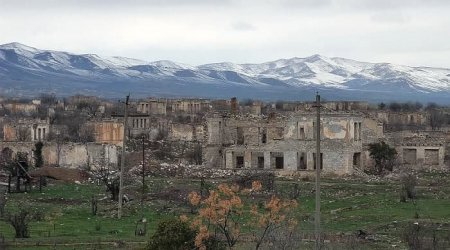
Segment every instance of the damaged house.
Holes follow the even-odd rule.
[[[209,167],[236,169],[269,169],[289,171],[301,171],[314,170],[316,166],[315,148],[316,142],[315,125],[315,114],[304,112],[289,112],[282,115],[280,113],[267,116],[223,116],[217,115],[206,118],[207,128],[207,137],[204,149],[204,159]],[[382,125],[357,113],[340,113],[336,112],[323,115],[321,122],[321,165],[324,171],[340,174],[350,174],[355,167],[362,168],[367,155],[363,150],[363,145],[377,140],[382,134]]]

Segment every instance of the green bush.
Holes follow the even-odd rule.
[[[194,240],[197,232],[189,227],[188,223],[173,218],[161,221],[158,225],[156,232],[152,235],[146,249],[149,250],[174,250],[195,249]]]
[[[397,154],[397,152],[395,148],[391,147],[383,141],[382,142],[369,144],[369,150],[371,158],[375,161],[376,174],[381,174],[385,170],[392,171],[394,166]]]

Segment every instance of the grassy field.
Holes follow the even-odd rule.
[[[130,187],[129,191],[134,199],[125,205],[123,218],[119,220],[115,218],[117,205],[107,199],[104,187],[91,184],[74,184],[54,183],[43,189],[42,193],[36,191],[8,195],[7,212],[12,213],[22,208],[26,208],[35,213],[35,218],[30,224],[30,239],[14,239],[14,229],[4,221],[0,221],[0,234],[4,236],[11,249],[81,249],[142,248],[161,219],[189,214],[190,210],[185,196],[191,191],[198,191],[200,187],[200,180],[150,178],[149,194],[142,210],[137,187]],[[405,249],[407,245],[402,241],[406,226],[415,222],[435,228],[438,236],[441,241],[450,239],[450,175],[446,173],[421,173],[417,189],[418,198],[414,201],[400,202],[399,194],[401,187],[399,182],[370,182],[354,179],[324,179],[322,186],[322,228],[325,234],[326,245],[327,249],[383,249],[390,248]],[[309,181],[276,180],[275,191],[281,197],[295,197],[300,202],[295,215],[299,222],[299,230],[305,238],[311,237],[314,229],[314,182]],[[148,236],[135,236],[136,223],[143,215],[147,220]],[[359,229],[370,235],[370,240],[362,240],[349,242],[335,239],[351,238]],[[95,217],[91,212],[91,198],[104,199],[98,202],[98,213]],[[239,242],[237,249],[246,249],[251,248],[248,242]],[[304,249],[313,248],[314,244],[306,240],[301,243]],[[208,180],[209,185],[213,186],[222,180]],[[247,227],[244,232],[253,230]],[[299,189],[298,195],[294,190]]]

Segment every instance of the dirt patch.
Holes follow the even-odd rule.
[[[73,182],[77,181],[82,182],[87,180],[89,176],[87,172],[82,170],[76,169],[59,168],[53,167],[44,167],[32,171],[28,173],[33,177],[36,177],[43,176],[58,180],[60,180],[68,182]]]

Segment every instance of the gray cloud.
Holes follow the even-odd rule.
[[[406,23],[410,21],[411,19],[410,17],[403,14],[402,12],[398,11],[384,11],[375,14],[371,16],[371,20],[375,22],[388,23]]]
[[[339,7],[346,8],[354,9],[375,10],[385,10],[400,9],[423,8],[430,8],[440,6],[450,6],[450,1],[446,0],[347,0],[341,1],[337,0],[333,0],[334,4]]]
[[[50,8],[54,9],[59,8],[119,8],[125,9],[132,8],[147,8],[170,7],[182,7],[191,6],[195,7],[204,6],[224,6],[232,4],[232,0],[0,0],[0,5],[5,8],[26,8],[41,9]]]
[[[241,21],[237,22],[235,22],[231,24],[231,25],[234,30],[243,31],[253,31],[257,29],[255,26],[250,23],[245,22]]]
[[[285,7],[299,7],[308,8],[321,7],[325,7],[329,6],[333,4],[333,1],[331,0],[279,0],[278,3]]]
[[[244,62],[261,62],[275,59],[316,54],[345,57],[367,61],[383,61],[405,64],[450,67],[449,47],[450,33],[448,29],[450,25],[450,0],[292,0],[130,0],[0,0],[0,44],[16,41],[40,48],[69,51],[76,53],[97,53],[103,55],[117,55],[141,58],[145,60],[171,59],[192,64],[199,64],[221,61]]]

